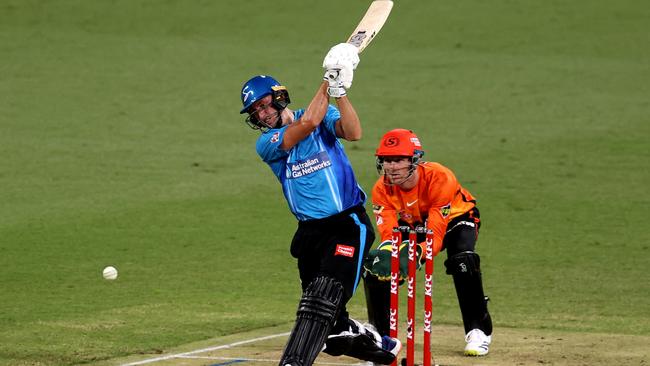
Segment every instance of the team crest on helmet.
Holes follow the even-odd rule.
[[[243,98],[243,102],[246,103],[249,97],[254,94],[254,92],[253,90],[249,90],[249,86],[247,85],[242,91]]]
[[[388,147],[394,147],[399,145],[399,141],[400,142],[398,137],[389,137],[384,141],[384,145]]]
[[[448,217],[451,211],[451,205],[450,203],[446,205],[442,207],[441,207],[440,211],[442,215],[444,218]]]

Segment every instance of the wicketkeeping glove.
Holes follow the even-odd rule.
[[[369,274],[375,276],[381,281],[390,281],[391,275],[391,241],[386,241],[381,243],[377,249],[370,250],[364,262],[364,269],[367,275]],[[399,252],[400,264],[400,282],[404,280],[408,275],[408,240],[401,243]],[[416,247],[416,268],[420,269],[422,264],[423,256],[422,246],[418,244]]]

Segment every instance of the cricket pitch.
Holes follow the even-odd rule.
[[[650,365],[650,353],[647,346],[650,342],[650,337],[629,335],[584,333],[544,330],[527,330],[496,327],[489,355],[482,357],[467,357],[462,354],[464,344],[462,327],[440,325],[433,327],[432,338],[433,363],[442,366],[459,365]],[[165,350],[158,354],[141,354],[122,359],[105,361],[92,364],[97,366],[116,365],[132,366],[141,365],[163,366],[174,365],[197,366],[223,366],[230,365],[273,366],[277,365],[291,325],[286,325],[231,335],[191,344],[171,350]],[[356,359],[345,357],[332,357],[322,353],[316,360],[315,365],[366,365]],[[421,364],[421,339],[416,336],[416,362]],[[400,353],[400,358],[405,356],[405,346]]]

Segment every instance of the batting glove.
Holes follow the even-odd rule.
[[[342,97],[346,95],[346,89],[350,87],[352,82],[352,72],[347,72],[343,69],[328,69],[325,73],[323,79],[328,82],[328,95],[332,97],[338,98]]]
[[[353,71],[357,66],[360,61],[358,54],[358,48],[348,43],[341,43],[332,47],[327,54],[324,59],[323,64],[323,68],[328,69],[335,68],[340,65],[349,65]]]

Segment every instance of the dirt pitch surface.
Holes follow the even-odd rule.
[[[489,355],[484,357],[465,357],[462,353],[464,342],[461,328],[454,326],[434,326],[432,335],[432,346],[433,364],[442,366],[457,365],[635,365],[650,365],[650,337],[646,336],[582,333],[541,330],[527,330],[508,328],[496,328]],[[234,365],[267,366],[276,366],[287,338],[291,324],[277,327],[226,336],[188,345],[156,354],[143,354],[122,359],[106,361],[94,365],[116,365],[131,366],[142,365],[161,366],[176,365],[197,366],[201,365],[218,366]],[[332,357],[321,353],[317,359],[315,365],[366,365],[358,360],[346,357]],[[416,337],[416,362],[421,364],[421,337],[421,332]],[[405,346],[401,350],[400,357],[405,357]]]

